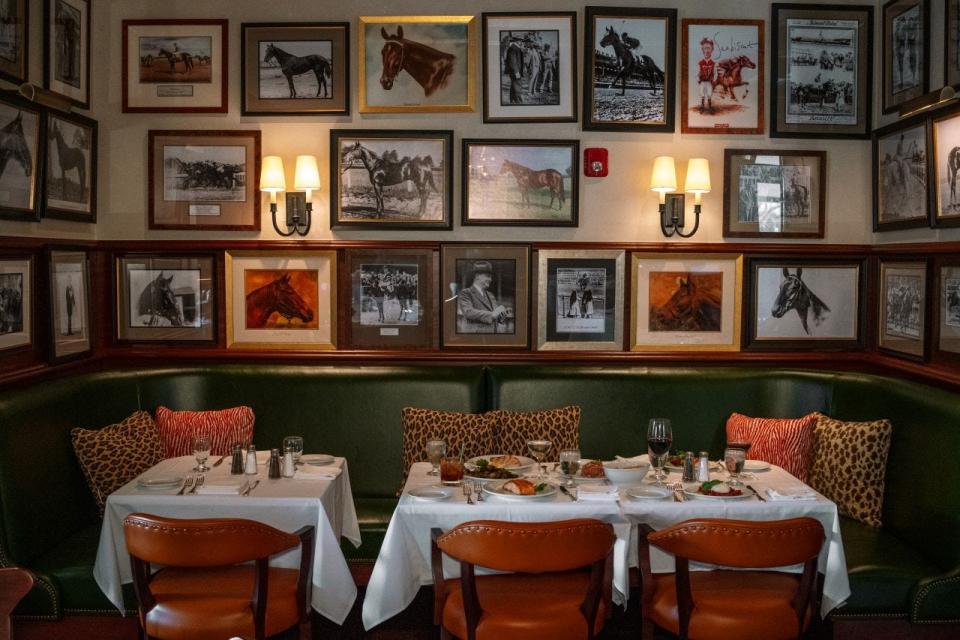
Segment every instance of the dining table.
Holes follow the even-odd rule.
[[[359,547],[361,539],[346,459],[329,455],[323,466],[310,466],[309,473],[300,473],[300,467],[295,477],[268,478],[267,464],[258,464],[256,475],[232,475],[229,455],[204,474],[204,484],[195,492],[182,490],[183,482],[167,489],[143,488],[153,480],[172,478],[189,479],[197,462],[192,455],[163,460],[108,496],[94,569],[94,578],[105,595],[122,613],[125,609],[122,585],[133,581],[123,530],[123,521],[127,515],[137,512],[172,518],[237,518],[254,520],[290,533],[308,524],[315,527],[315,542],[313,554],[311,607],[318,613],[341,625],[351,610],[357,595],[357,588],[339,544],[342,537]],[[271,557],[271,566],[297,568],[300,562],[300,548]],[[233,481],[250,490],[212,493],[214,487],[228,487]]]

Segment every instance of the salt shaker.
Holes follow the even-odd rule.
[[[697,479],[697,470],[695,469],[694,456],[693,451],[686,451],[684,459],[682,482],[695,482]]]
[[[244,471],[246,475],[257,475],[257,463],[255,446],[252,443],[247,450],[247,454],[246,463]]]
[[[294,476],[295,469],[295,465],[292,448],[288,447],[285,451],[283,459],[282,472],[283,477],[286,477],[290,478]]]
[[[709,473],[710,469],[709,466],[709,453],[706,451],[701,451],[699,461],[699,471],[697,480],[700,482],[708,482],[710,479]]]
[[[280,466],[279,449],[271,449],[268,470],[268,478],[273,479],[279,479],[281,476]]]
[[[241,444],[233,444],[232,454],[231,469],[230,471],[231,475],[241,475],[245,473],[244,464],[245,462]]]

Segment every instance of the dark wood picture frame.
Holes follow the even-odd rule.
[[[897,111],[901,105],[924,95],[929,91],[930,39],[930,11],[929,0],[888,0],[883,6],[881,12],[882,34],[882,113],[887,114]],[[919,37],[922,39],[919,63],[920,84],[912,89],[900,92],[899,98],[893,94],[892,81],[896,49],[894,40],[896,36],[889,23],[895,16],[889,15],[896,9],[902,7],[904,12],[914,7],[920,7],[921,21],[918,27],[920,31]]]
[[[346,22],[260,22],[241,24],[241,115],[246,116],[281,116],[298,115],[345,116],[350,114],[352,95],[350,91],[350,24]],[[298,95],[294,98],[260,98],[258,90],[260,83],[260,64],[264,63],[259,51],[257,33],[280,34],[290,32],[285,37],[293,41],[331,40],[331,63],[325,72],[322,63],[318,71],[309,70],[291,74],[287,81],[292,82]],[[329,98],[301,94],[297,86],[303,77],[308,80],[317,73],[323,75]],[[318,82],[318,94],[321,88]]]
[[[461,142],[461,226],[527,226],[550,227],[579,227],[579,178],[580,146],[578,140],[520,139],[477,139],[463,138]],[[550,148],[569,147],[571,156],[569,163],[571,184],[569,200],[570,206],[570,215],[568,220],[557,220],[530,218],[470,218],[470,183],[472,178],[473,168],[470,163],[471,148],[476,146]],[[527,181],[527,176],[505,175],[500,168],[491,174],[498,180],[503,180],[510,184],[516,182],[518,191],[521,180]],[[555,176],[549,173],[553,168],[530,171],[531,168],[520,165],[517,171],[528,170],[530,174],[539,175],[548,172],[545,178],[548,181]],[[543,188],[528,189],[527,198],[536,199],[545,199]],[[553,212],[554,190],[548,186],[545,192],[550,195],[549,211]],[[561,187],[566,201],[566,188],[563,184],[566,176],[560,173]],[[524,206],[521,199],[517,206]]]
[[[90,274],[91,262],[88,248],[59,245],[50,245],[45,250],[45,262],[47,266],[47,283],[49,304],[48,317],[49,341],[48,360],[52,363],[61,363],[89,357],[93,351],[92,303],[93,299]],[[83,287],[81,326],[86,335],[86,347],[68,347],[61,356],[59,346],[62,341],[58,329],[59,290],[55,278],[58,253],[64,258],[75,256],[80,257],[80,282]],[[67,294],[65,289],[65,294],[76,300],[74,292]]]
[[[145,20],[122,20],[122,113],[227,113],[228,109],[230,60],[229,53],[229,21],[224,19],[149,19]],[[209,93],[218,100],[215,104],[210,100],[210,104],[190,105],[137,104],[130,87],[130,28],[166,27],[167,26],[188,26],[220,28],[219,41],[220,61],[215,60],[215,56],[211,52],[211,84],[213,84],[213,67],[216,62],[220,65],[220,84],[219,91],[215,90]],[[190,89],[189,93],[179,89],[167,96],[157,96],[153,99],[165,97],[173,99],[187,97],[193,98],[195,93],[193,85],[201,83],[180,82],[158,83],[158,88],[162,83],[174,87],[186,87]],[[137,70],[143,64],[137,54]]]
[[[45,0],[44,7],[44,21],[43,36],[44,55],[43,84],[44,88],[69,99],[72,104],[83,109],[90,109],[91,49],[92,40],[91,32],[93,0]],[[78,26],[79,32],[80,62],[85,68],[78,73],[78,79],[82,84],[82,89],[78,88],[76,95],[57,90],[62,82],[54,80],[55,66],[53,50],[55,46],[54,37],[51,32],[57,18],[54,14],[53,4],[61,1],[85,5],[86,16],[85,21],[81,16]]]
[[[3,262],[27,262],[28,275],[22,283],[23,291],[21,302],[23,328],[27,341],[9,346],[4,347],[0,339],[0,360],[12,354],[34,350],[38,337],[37,331],[39,324],[37,318],[37,285],[40,280],[37,274],[37,259],[33,252],[21,251],[15,249],[11,250],[0,248],[0,267],[3,267]],[[4,270],[0,269],[0,276],[4,275]],[[0,334],[1,339],[7,334]]]
[[[453,130],[362,129],[330,129],[329,191],[330,195],[330,229],[361,228],[392,230],[409,230],[413,229],[436,230],[448,230],[453,228]],[[376,222],[377,211],[373,211],[370,217],[366,211],[355,214],[369,219],[341,219],[341,182],[346,171],[342,168],[344,157],[340,150],[341,139],[362,140],[395,140],[406,141],[429,140],[442,142],[443,184],[436,186],[444,210],[442,219],[422,222],[390,220],[383,222]],[[422,167],[435,167],[439,159],[431,155],[429,166],[424,157]],[[424,180],[422,197],[429,199],[431,187]],[[398,162],[402,163],[405,155],[414,156],[414,160],[421,159],[417,155],[398,152]],[[350,158],[351,168],[362,168],[368,165],[353,166],[354,159]],[[384,212],[379,212],[380,219],[384,216]],[[383,200],[386,210],[386,196]],[[363,151],[369,150],[361,145]],[[372,164],[366,170],[371,171]]]
[[[900,358],[924,363],[929,352],[931,324],[928,320],[931,308],[930,299],[930,283],[931,279],[930,264],[928,259],[915,257],[881,257],[878,262],[876,277],[876,347],[878,351]],[[920,298],[917,303],[918,323],[920,335],[915,339],[905,335],[894,335],[888,332],[886,325],[886,318],[890,309],[890,301],[885,279],[888,270],[898,268],[919,271],[921,279],[920,288]],[[900,306],[894,312],[903,313],[903,306],[911,300],[905,295],[895,302]],[[913,310],[913,304],[906,310],[908,323]]]
[[[97,220],[98,182],[98,121],[78,114],[48,111],[46,120],[44,182],[43,195],[43,217],[89,223],[94,224]],[[86,130],[88,135],[90,159],[89,171],[85,170],[83,177],[84,187],[89,187],[89,212],[65,208],[51,203],[51,195],[54,191],[51,182],[56,179],[58,172],[61,184],[59,188],[64,189],[64,184],[76,171],[79,181],[81,177],[76,164],[70,163],[65,165],[60,162],[60,148],[76,150],[72,137],[61,144],[51,133],[58,120]],[[53,155],[51,146],[57,146],[57,161],[60,166],[60,171],[56,172],[52,169]]]
[[[30,198],[33,206],[27,207],[10,206],[8,197],[0,206],[0,219],[34,222],[40,222],[43,212],[47,143],[47,111],[36,104],[28,101],[13,92],[0,92],[0,106],[7,106],[19,112],[28,111],[37,117],[37,133],[33,152],[30,156],[31,166],[31,175],[26,177],[32,182]],[[8,177],[10,168],[16,168],[18,164],[15,153],[10,159],[2,177]],[[21,119],[20,127],[24,134],[24,143],[28,144],[28,132]],[[0,194],[8,190],[0,185]],[[5,120],[0,126],[8,124]],[[25,148],[29,154],[29,145]]]
[[[960,86],[960,0],[943,0],[943,20],[944,24],[943,37],[943,83],[955,87]]]
[[[920,115],[888,125],[874,131],[872,135],[872,216],[874,232],[881,232],[912,228],[930,227],[933,221],[930,193],[932,175],[932,156],[930,144],[930,125],[925,115]],[[891,162],[900,162],[897,166],[888,166],[885,153],[881,147],[882,141],[905,131],[913,130],[919,127],[923,130],[922,140],[924,149],[923,168],[925,179],[921,201],[925,211],[924,215],[902,220],[881,221],[882,198],[885,194],[881,189],[886,179],[885,172],[891,172],[901,180],[909,181],[916,176],[913,172],[902,168],[902,164],[909,158],[899,159],[891,158]],[[906,193],[900,198],[901,202],[912,202],[917,199]]]
[[[951,152],[960,147],[960,104],[955,104],[928,116],[928,147],[930,170],[928,191],[930,200],[930,223],[932,227],[939,228],[960,227],[960,191],[958,191],[956,200],[949,195],[949,175],[941,177],[941,167],[949,173],[949,165]],[[944,150],[950,149],[942,159],[940,153],[942,140],[940,129],[950,121],[956,129],[953,140],[942,146]],[[948,201],[949,206],[955,210],[951,213],[942,213],[941,208],[941,188]],[[940,163],[941,158],[947,166],[945,167]]]
[[[547,11],[549,12],[485,12],[481,14],[481,29],[482,70],[483,122],[487,124],[498,123],[577,122],[579,105],[577,65],[579,60],[577,48],[578,33],[577,28],[577,12]],[[563,57],[567,60],[568,73],[557,73],[558,88],[558,99],[562,100],[564,82],[569,82],[570,115],[534,116],[490,116],[490,106],[494,98],[490,94],[490,79],[487,74],[492,73],[488,45],[499,46],[488,41],[488,23],[490,19],[504,20],[512,18],[523,19],[566,19],[570,21],[570,40],[564,44],[569,48],[569,53]],[[497,88],[500,84],[500,64],[497,64]]]
[[[259,187],[261,156],[261,131],[250,129],[232,130],[148,130],[148,227],[152,230],[188,230],[259,231],[261,222],[261,194]],[[168,199],[163,198],[165,162],[155,156],[162,154],[165,140],[179,140],[185,145],[214,147],[241,146],[237,145],[218,145],[217,141],[244,140],[245,156],[244,197],[242,201],[206,199],[196,201]],[[200,220],[221,215],[225,208],[229,217],[238,218],[244,221],[215,224],[182,222],[193,219]],[[191,213],[192,206],[201,207],[217,207],[217,213]],[[163,214],[176,218],[174,222],[159,221]],[[209,141],[202,144],[199,140]]]
[[[957,273],[949,279],[954,280],[960,280],[960,255],[956,254],[936,255],[932,261],[932,282],[929,289],[930,304],[928,317],[930,318],[930,355],[933,360],[950,365],[960,364],[960,325],[951,325],[956,327],[956,331],[944,331],[946,322],[945,313],[949,313],[948,302],[950,296],[946,290],[945,273],[949,269]],[[954,349],[943,348],[948,345]],[[948,340],[951,344],[945,345]]]
[[[769,137],[774,138],[859,139],[869,139],[872,127],[873,59],[873,39],[874,7],[867,5],[844,5],[773,3],[771,7],[771,44]],[[787,53],[785,47],[786,34],[781,34],[781,26],[785,32],[787,18],[800,16],[813,20],[857,20],[859,37],[866,33],[866,39],[858,37],[858,68],[855,72],[858,99],[855,108],[857,122],[853,124],[840,124],[786,123],[785,116],[781,118],[781,108],[785,114],[788,82],[786,75]]]
[[[0,58],[0,79],[6,80],[16,85],[20,85],[28,80],[29,74],[29,23],[29,12],[30,0],[15,0],[18,12],[22,18],[17,22],[16,33],[17,42],[16,51],[16,61],[11,61]]]
[[[746,238],[823,238],[825,233],[826,192],[827,188],[826,151],[809,150],[783,150],[776,148],[768,149],[724,149],[723,207],[723,237]],[[735,159],[743,156],[778,156],[782,158],[816,158],[819,165],[816,175],[811,175],[811,179],[815,178],[819,187],[817,196],[808,195],[809,203],[817,202],[816,229],[813,231],[773,231],[767,232],[759,230],[759,219],[757,231],[735,230],[731,219],[736,213],[732,206],[735,195],[739,204],[739,173],[734,187],[731,172],[734,167]],[[785,198],[782,198],[782,206],[786,207]]]
[[[677,9],[621,7],[605,7],[587,6],[585,10],[583,80],[582,98],[583,102],[582,130],[605,131],[658,132],[675,132],[677,66],[676,65],[677,37]],[[594,93],[593,89],[595,64],[594,55],[595,26],[597,18],[620,17],[631,19],[660,19],[666,21],[666,64],[663,70],[665,86],[661,87],[665,94],[663,122],[646,124],[642,122],[605,120],[594,120]]]

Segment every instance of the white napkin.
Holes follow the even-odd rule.
[[[793,488],[780,488],[782,489],[767,488],[766,491],[768,498],[773,501],[786,501],[809,500],[817,500],[816,493],[807,487],[795,487]]]
[[[582,485],[577,487],[577,497],[578,501],[617,501],[619,498],[619,491],[616,486],[600,484],[593,484],[589,485]]]
[[[243,478],[238,479],[228,479],[209,481],[205,481],[203,485],[197,489],[196,493],[200,495],[239,495],[247,486],[247,480]]]
[[[292,479],[299,480],[331,480],[337,478],[343,470],[339,467],[335,466],[320,466],[305,465],[297,467]]]
[[[618,455],[614,456],[616,460],[627,461],[633,461],[642,463],[649,464],[649,458],[648,454],[642,454],[630,457],[626,457]]]

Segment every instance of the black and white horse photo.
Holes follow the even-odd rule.
[[[198,312],[200,301],[200,271],[189,269],[129,269],[128,274],[130,297],[130,309],[129,326],[134,327],[200,327],[200,316]]]
[[[333,44],[329,41],[293,41],[289,42],[260,42],[262,54],[259,76],[259,95],[260,99],[332,98],[331,77],[332,73],[331,52]]]
[[[38,117],[34,113],[13,108],[0,104],[0,188],[8,194],[5,206],[14,208],[27,209],[32,208],[33,200],[35,175],[34,171],[38,136]]]
[[[48,198],[76,206],[88,204],[90,195],[89,172],[90,141],[88,132],[84,128],[68,122],[51,117],[48,126],[48,173],[46,179]]]
[[[621,19],[605,18],[596,20],[595,42],[589,44],[594,50],[592,76],[593,107],[592,120],[599,122],[638,122],[659,123],[665,121],[666,101],[665,84],[668,80],[665,73],[667,52],[667,35],[663,20],[645,19]]]
[[[771,310],[772,316],[777,319],[782,318],[790,311],[795,311],[807,336],[811,333],[809,323],[811,318],[815,327],[821,325],[825,319],[830,309],[807,285],[803,280],[803,267],[798,267],[795,273],[791,274],[788,268],[784,267],[782,271],[783,277],[777,297]]]

